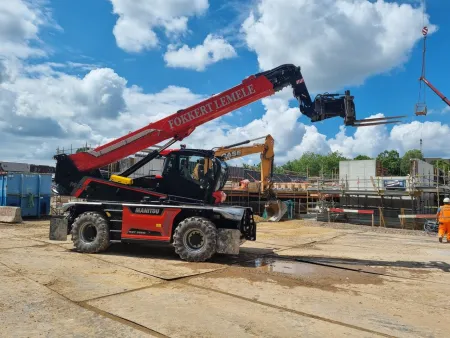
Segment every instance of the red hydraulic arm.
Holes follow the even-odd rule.
[[[449,107],[450,105],[450,100],[448,99],[436,88],[424,77],[422,76],[419,80],[423,81],[426,85],[438,95]]]
[[[190,107],[180,111],[156,122],[151,123],[144,127],[90,151],[77,153],[69,156],[79,171],[87,171],[100,168],[165,140],[173,138],[180,141],[192,133],[196,127],[246,105],[262,98],[274,94],[274,89],[272,84],[265,76],[254,78],[249,78],[245,80],[239,85]]]

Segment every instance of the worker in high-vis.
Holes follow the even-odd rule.
[[[438,232],[439,242],[442,242],[444,234],[447,233],[447,243],[450,243],[450,198],[446,197],[443,201],[444,205],[439,208],[438,207],[437,215],[436,215],[439,226]]]

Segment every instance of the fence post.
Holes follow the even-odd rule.
[[[371,224],[373,228],[374,226],[374,213],[372,213],[372,224]]]
[[[330,211],[331,210],[327,209],[328,219],[328,223],[330,223]]]

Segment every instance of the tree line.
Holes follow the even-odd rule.
[[[289,161],[283,165],[274,167],[274,173],[281,174],[295,174],[305,176],[337,177],[339,173],[339,162],[347,160],[370,160],[377,159],[388,176],[407,176],[410,172],[410,159],[425,159],[420,149],[413,149],[408,151],[402,156],[395,150],[386,150],[380,153],[374,158],[364,155],[359,155],[353,158],[348,158],[338,151],[328,153],[324,155],[311,152],[306,152],[298,159]],[[446,163],[433,161],[432,164],[437,166],[446,172],[450,171],[450,166]],[[256,170],[260,170],[260,164],[253,166],[244,164],[244,168]]]

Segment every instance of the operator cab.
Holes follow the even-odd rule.
[[[204,201],[208,203],[214,202],[213,192],[222,190],[228,178],[228,168],[227,163],[214,156],[214,152],[207,150],[185,149],[179,150],[173,150],[167,153],[165,160],[158,191],[171,195],[191,198]]]

